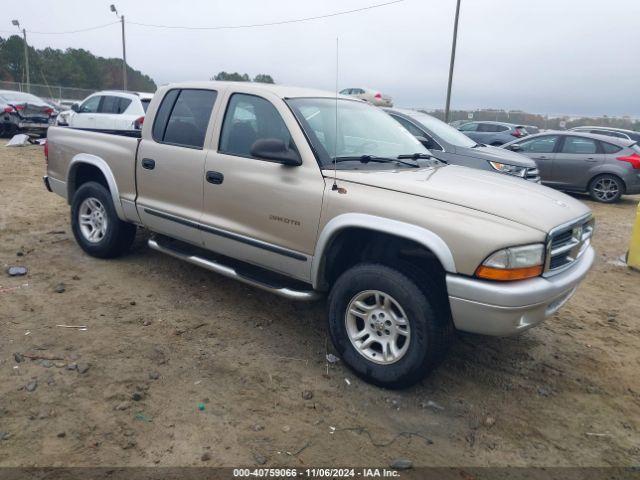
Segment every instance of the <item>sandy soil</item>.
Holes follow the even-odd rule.
[[[638,466],[640,455],[640,274],[621,265],[618,259],[626,250],[639,197],[626,197],[621,203],[605,207],[580,196],[594,210],[598,224],[595,240],[599,261],[575,296],[558,315],[520,337],[503,339],[461,335],[443,366],[415,388],[399,392],[386,391],[360,382],[343,364],[326,365],[328,346],[324,303],[308,305],[289,302],[151,251],[140,240],[130,256],[105,262],[83,255],[70,233],[67,204],[42,186],[44,163],[40,147],[0,149],[0,466],[135,465],[196,465],[385,466],[400,456],[420,465],[455,466]],[[3,271],[10,265],[25,265],[30,271],[26,277],[11,278]],[[57,325],[86,326],[86,331]]]

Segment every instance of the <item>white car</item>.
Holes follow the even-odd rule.
[[[376,90],[365,88],[346,88],[339,92],[340,94],[355,97],[365,101],[373,105],[381,107],[392,107],[393,105],[392,98]]]
[[[101,91],[88,96],[81,104],[73,104],[71,110],[63,112],[58,116],[57,124],[61,126],[67,126],[75,128],[97,130],[139,130],[142,126],[147,108],[153,96],[153,93],[114,91]]]

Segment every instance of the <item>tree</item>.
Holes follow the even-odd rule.
[[[271,76],[267,74],[259,74],[255,76],[253,81],[255,82],[262,83],[275,84],[275,82]]]
[[[117,58],[106,58],[98,57],[83,49],[68,49],[64,51],[58,49],[46,48],[40,51],[29,46],[29,55],[31,83],[41,83],[52,85],[100,90],[107,89],[122,89],[122,61]],[[6,39],[0,38],[0,80],[24,82],[24,46],[23,39],[16,34]],[[155,82],[148,76],[139,71],[127,66],[128,86],[131,90],[153,92],[157,89]]]
[[[250,82],[250,77],[246,74],[239,74],[238,72],[230,73],[225,72],[227,71],[222,71],[213,77],[213,80],[220,81],[227,81],[246,82]]]

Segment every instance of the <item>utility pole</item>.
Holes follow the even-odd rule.
[[[125,18],[123,14],[119,16],[121,23],[122,34],[123,68],[123,90],[127,91],[127,72],[126,51],[125,28]],[[110,4],[110,10],[118,16],[118,12],[114,4]]]
[[[447,124],[449,120],[450,108],[450,104],[452,84],[456,50],[458,25],[460,6],[461,0],[457,0],[455,15],[454,25],[452,46],[450,63],[448,83],[446,102],[445,113],[445,121]]]
[[[28,47],[26,34],[26,30],[24,27],[21,31],[23,35],[24,51],[25,62],[26,84],[26,89],[25,87],[26,92],[30,92],[30,73],[29,66],[28,51]],[[12,20],[12,24],[20,29],[20,25],[19,20]]]

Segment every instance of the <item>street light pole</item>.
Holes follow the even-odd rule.
[[[26,34],[26,30],[24,27],[21,31],[23,35],[24,51],[25,63],[26,83],[26,87],[25,89],[28,93],[30,90],[30,73],[29,66],[28,51],[28,47]],[[20,29],[20,25],[18,20],[12,20],[12,24]]]
[[[449,122],[451,92],[454,67],[456,50],[458,25],[460,6],[461,0],[457,0],[455,15],[454,25],[452,46],[450,63],[448,83],[447,92],[445,112],[445,122]]]
[[[121,23],[122,34],[123,68],[123,90],[127,91],[127,73],[126,50],[125,27],[125,19],[124,15],[119,16]],[[110,4],[110,10],[118,16],[117,10],[114,4]]]

